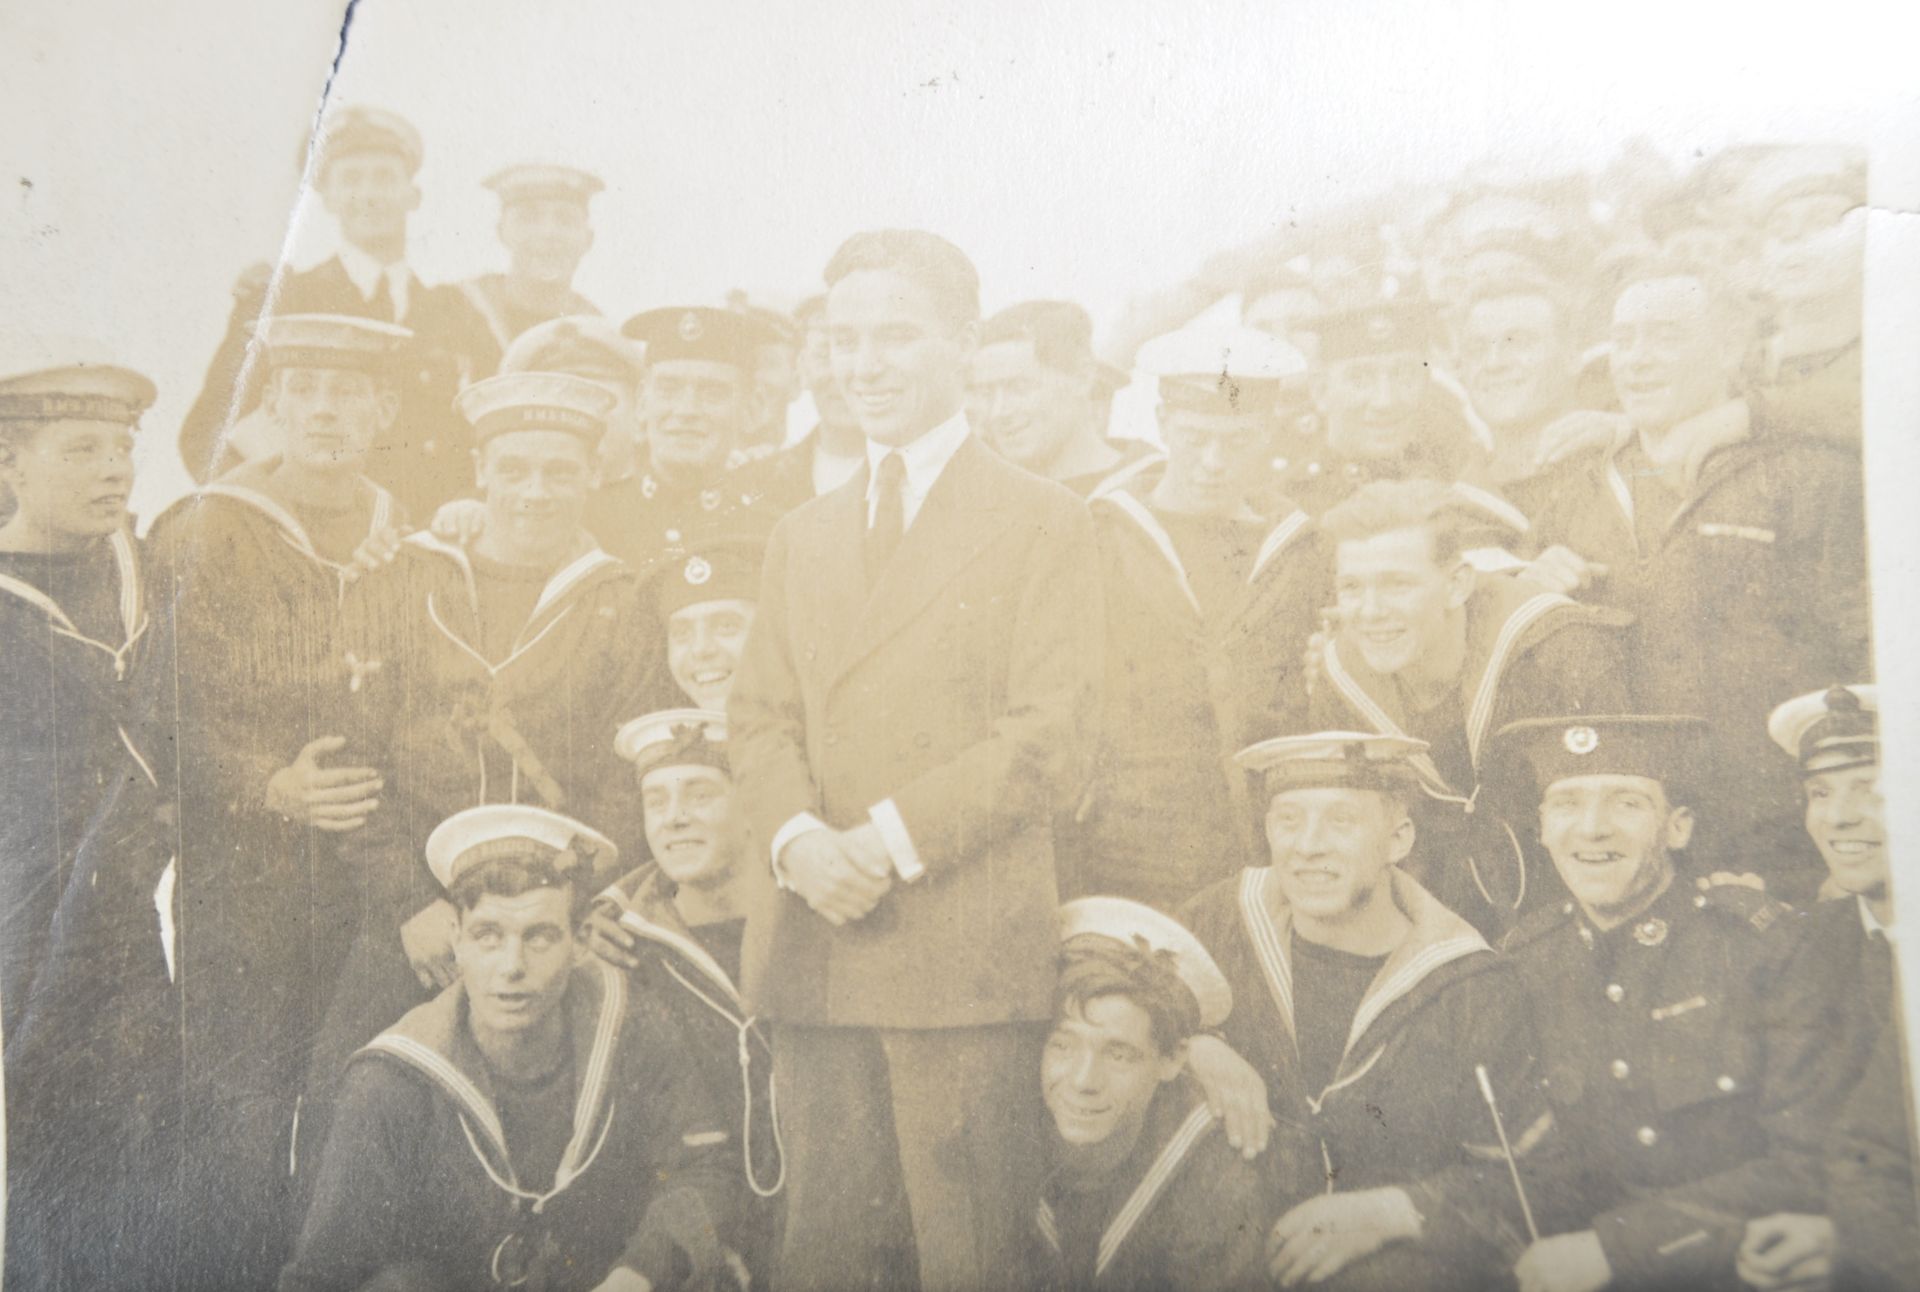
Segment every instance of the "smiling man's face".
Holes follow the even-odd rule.
[[[1335,558],[1336,611],[1345,640],[1353,642],[1369,668],[1386,675],[1397,674],[1440,645],[1450,614],[1464,604],[1473,589],[1472,571],[1462,561],[1444,564],[1436,559],[1434,535],[1427,528],[1416,526],[1337,543]]]
[[[1371,790],[1333,786],[1283,790],[1270,800],[1265,826],[1273,874],[1289,904],[1296,912],[1329,923],[1367,907],[1376,892],[1387,880],[1389,866],[1405,858],[1413,846],[1413,828],[1403,808],[1390,796]]]
[[[1643,776],[1605,773],[1559,779],[1548,787],[1541,804],[1541,838],[1565,886],[1591,918],[1608,926],[1631,916],[1672,877],[1674,867],[1671,853],[1684,848],[1691,837],[1693,821],[1689,809],[1672,807],[1660,782]]]
[[[1061,1141],[1072,1149],[1106,1143],[1117,1134],[1137,1137],[1157,1088],[1180,1072],[1184,1054],[1163,1055],[1155,1041],[1150,1013],[1125,995],[1110,994],[1093,998],[1080,1007],[1067,1009],[1056,1021],[1043,1052],[1041,1071],[1043,1097]]]
[[[646,838],[652,855],[671,881],[700,888],[713,887],[728,878],[735,850],[730,846],[733,830],[731,777],[716,768],[694,763],[656,768],[647,772],[640,781]]]
[[[1805,779],[1806,827],[1826,863],[1835,883],[1850,894],[1877,899],[1886,895],[1890,870],[1885,848],[1884,804],[1879,785],[1879,766],[1867,765],[1811,774]]]
[[[827,310],[832,370],[840,390],[867,439],[891,447],[907,445],[951,416],[962,406],[967,364],[979,332],[977,323],[956,327],[941,311],[931,291],[915,279],[886,268],[852,271],[831,287]]]

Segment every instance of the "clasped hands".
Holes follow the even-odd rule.
[[[891,890],[895,874],[893,860],[879,831],[870,821],[841,832],[824,827],[807,831],[787,842],[778,859],[787,885],[816,912],[836,927],[865,918]]]

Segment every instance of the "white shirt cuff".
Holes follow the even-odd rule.
[[[925,869],[902,817],[892,799],[884,799],[869,808],[869,819],[879,832],[893,862],[895,871],[901,881],[910,883],[924,875]]]
[[[792,891],[780,859],[785,847],[796,838],[815,829],[827,829],[826,823],[810,812],[802,812],[791,817],[776,833],[771,843],[770,852],[771,869],[779,888]]]

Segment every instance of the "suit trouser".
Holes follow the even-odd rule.
[[[918,1031],[776,1025],[774,1077],[788,1169],[785,1238],[773,1280],[778,1292],[914,1286],[925,1292],[1018,1288],[1033,1281],[1024,1266],[1047,1155],[1038,1071],[1045,1024],[1017,1024]]]

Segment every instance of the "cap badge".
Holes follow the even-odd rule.
[[[690,558],[685,565],[683,573],[686,583],[695,586],[703,585],[711,579],[713,572],[712,566],[705,558],[696,555]]]
[[[1599,745],[1599,736],[1595,729],[1588,726],[1576,726],[1567,729],[1563,737],[1563,745],[1568,752],[1578,756],[1592,753]]]
[[[701,338],[704,329],[700,317],[691,310],[683,315],[678,324],[677,331],[681,340],[688,343],[696,342]]]
[[[1634,927],[1633,936],[1640,945],[1651,948],[1661,945],[1667,937],[1668,927],[1664,920],[1656,917],[1644,921]]]

